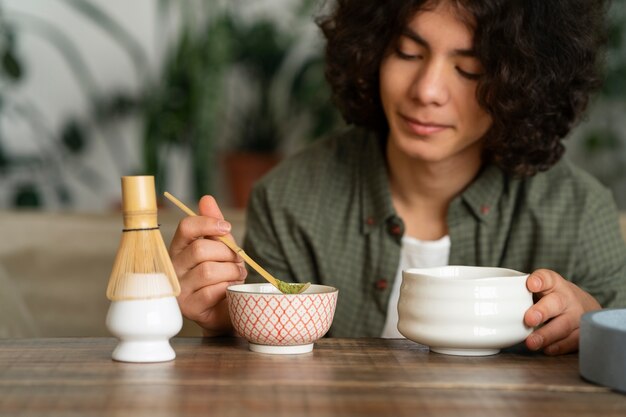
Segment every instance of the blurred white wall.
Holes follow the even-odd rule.
[[[100,27],[68,4],[69,0],[0,0],[0,8],[4,20],[17,29],[17,52],[24,68],[24,77],[19,83],[2,85],[3,107],[0,117],[3,151],[15,158],[36,158],[42,155],[57,160],[57,166],[33,170],[16,168],[2,178],[0,185],[0,208],[12,207],[13,189],[33,179],[42,186],[44,207],[49,210],[68,209],[79,211],[100,211],[112,208],[120,201],[119,178],[123,175],[138,174],[142,157],[141,140],[143,129],[141,119],[130,117],[92,131],[93,137],[78,158],[58,155],[52,144],[64,122],[70,117],[85,118],[89,113],[90,95],[117,91],[138,92],[148,79],[157,79],[162,60],[169,44],[176,38],[183,2],[199,4],[204,0],[171,1],[168,16],[159,16],[159,0],[88,0],[113,18],[141,49],[146,65],[138,67],[125,49]],[[226,0],[210,0],[204,2],[208,9],[224,7],[238,8],[243,18],[270,16],[289,24],[285,12],[295,0],[230,1]],[[169,189],[185,199],[191,198],[192,192],[189,177],[189,154],[175,149],[168,156],[168,165],[173,173],[167,180]],[[59,48],[59,38],[79,55],[87,70],[80,83],[63,48]],[[56,187],[61,181],[69,186],[72,198],[69,208],[59,200]]]
[[[71,116],[86,117],[90,105],[89,94],[116,90],[139,91],[144,77],[156,77],[164,48],[162,44],[168,36],[157,27],[156,0],[93,0],[96,4],[119,23],[141,47],[146,59],[148,74],[140,74],[126,51],[99,27],[62,1],[56,0],[2,0],[4,18],[17,28],[17,50],[23,64],[25,76],[22,81],[6,89],[15,110],[5,109],[1,120],[5,150],[14,156],[30,157],[45,153],[52,155],[51,140],[61,127],[61,123]],[[68,182],[73,198],[72,205],[75,209],[87,211],[107,209],[119,199],[119,176],[136,171],[140,158],[139,141],[142,127],[138,120],[129,119],[116,126],[111,126],[115,133],[94,131],[95,137],[80,158],[64,158],[61,171],[52,173],[42,169],[41,175],[50,177],[59,176]],[[91,86],[88,92],[78,81],[57,39],[62,39],[75,50],[88,70],[85,74]],[[23,181],[30,173],[17,171],[0,186],[0,204],[5,207],[9,205],[10,191],[15,184]],[[44,186],[44,203],[47,208],[53,209],[61,207],[53,188]],[[92,172],[97,179],[98,196],[88,184],[79,180],[82,170],[85,176]],[[33,115],[37,118],[40,129],[33,129]],[[28,112],[31,117],[19,114],[20,108]],[[47,130],[49,137],[42,137],[41,129]],[[109,149],[120,149],[114,155]],[[40,178],[39,182],[45,184],[46,178]]]

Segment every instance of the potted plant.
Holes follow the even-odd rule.
[[[175,45],[170,51],[166,58],[161,79],[147,90],[144,106],[144,164],[148,173],[153,173],[159,180],[167,176],[167,157],[175,147],[185,148],[191,157],[190,165],[194,196],[198,197],[214,190],[215,140],[219,126],[218,121],[221,116],[221,103],[223,99],[222,79],[232,59],[230,35],[232,31],[232,21],[229,14],[221,14],[216,18],[206,22],[204,28],[198,30],[192,26],[184,26]],[[165,181],[157,181],[162,186]]]
[[[233,63],[233,85],[227,97],[230,110],[227,122],[231,128],[226,140],[223,161],[225,176],[231,195],[231,205],[241,208],[246,206],[250,190],[254,183],[281,160],[294,140],[306,142],[320,136],[337,125],[340,119],[330,102],[330,94],[323,77],[323,61],[320,48],[309,48],[308,54],[295,56],[302,48],[302,39],[292,33],[282,33],[271,20],[257,20],[251,24],[234,25],[232,37],[234,46]]]
[[[619,207],[626,207],[626,138],[624,131],[623,113],[626,109],[626,47],[624,35],[624,28],[626,24],[626,6],[620,2],[612,2],[609,15],[607,59],[605,63],[605,78],[601,89],[590,111],[588,119],[574,133],[569,149],[573,160],[597,178],[605,185],[611,188]]]

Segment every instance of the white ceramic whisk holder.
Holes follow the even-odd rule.
[[[117,361],[128,362],[161,362],[173,360],[176,355],[169,342],[170,338],[174,336],[181,330],[183,322],[182,317],[176,298],[172,296],[158,298],[131,300],[112,301],[110,305],[106,319],[106,325],[108,329],[120,341],[112,353],[112,358]]]

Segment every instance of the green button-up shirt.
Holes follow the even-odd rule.
[[[383,142],[373,135],[356,128],[335,137],[318,142],[299,154],[284,161],[256,185],[249,202],[244,247],[249,255],[276,277],[283,280],[331,285],[339,289],[339,300],[330,334],[339,337],[379,337],[383,329],[390,293],[399,263],[404,224],[392,204]],[[620,234],[617,210],[610,193],[595,180],[564,160],[548,171],[523,180],[513,179],[494,165],[487,165],[467,189],[450,203],[447,221],[451,243],[449,265],[499,266],[527,272],[543,267],[554,270],[591,294],[605,307],[626,306],[626,245]],[[250,271],[249,281],[263,280]]]

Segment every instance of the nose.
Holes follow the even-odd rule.
[[[442,106],[448,101],[449,97],[448,85],[446,80],[445,69],[443,63],[432,60],[425,60],[416,71],[410,91],[411,98],[423,105],[429,105]]]

